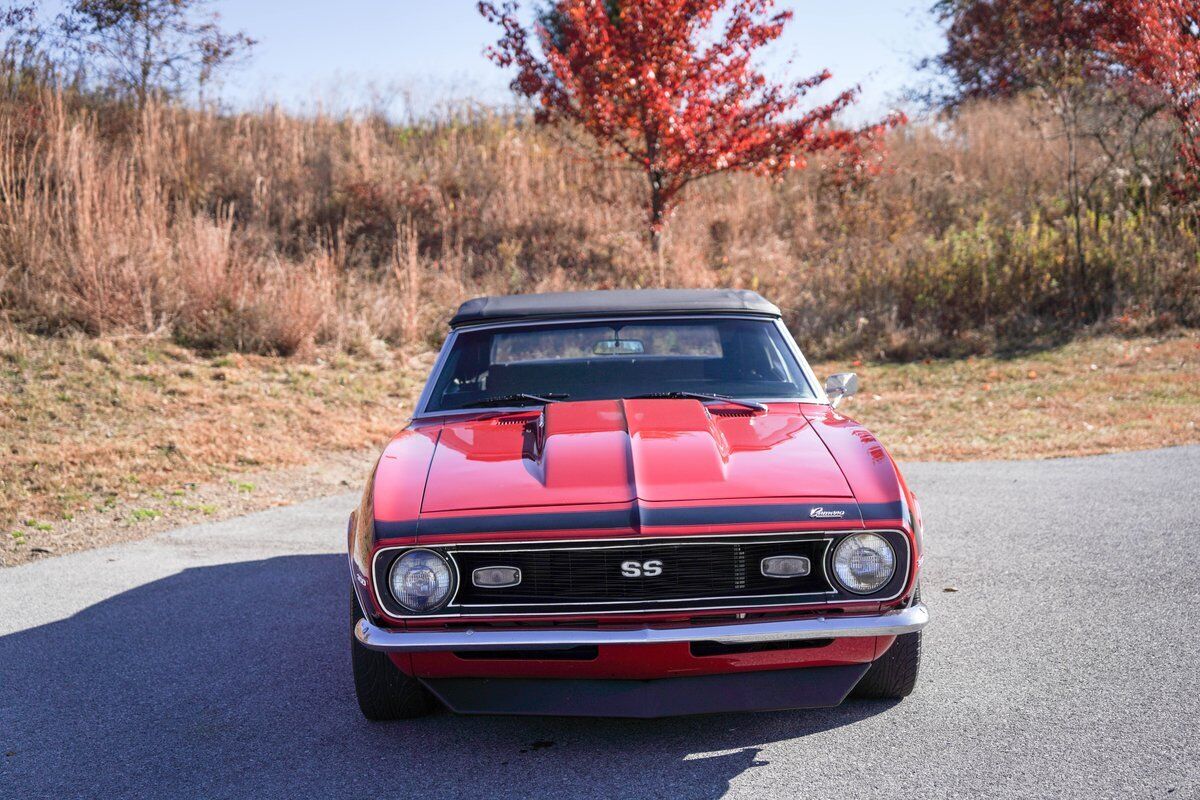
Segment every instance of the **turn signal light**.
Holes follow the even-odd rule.
[[[789,578],[800,577],[809,575],[811,568],[809,557],[784,555],[764,558],[761,562],[761,571],[764,576],[774,578]]]
[[[515,567],[499,566],[476,568],[472,573],[472,582],[476,587],[489,588],[504,588],[518,585],[521,581],[521,570]]]

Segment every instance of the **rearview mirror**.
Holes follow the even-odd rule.
[[[859,382],[856,373],[838,373],[828,377],[824,388],[832,406],[836,408],[841,400],[856,393],[859,387]]]
[[[593,354],[598,355],[636,355],[644,353],[644,345],[642,341],[630,339],[613,339],[609,340],[601,340],[594,345]]]

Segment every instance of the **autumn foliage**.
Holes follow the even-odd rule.
[[[1179,153],[1187,174],[1184,183],[1193,190],[1200,187],[1200,0],[1113,0],[1109,25],[1102,38],[1101,46],[1133,77],[1161,94],[1179,124]]]
[[[550,5],[531,32],[519,21],[517,3],[479,2],[480,13],[503,28],[503,37],[488,53],[500,67],[515,68],[514,91],[536,101],[538,121],[573,123],[610,151],[644,171],[648,183],[647,206],[650,239],[657,250],[663,226],[689,183],[721,172],[742,171],[774,176],[805,166],[813,153],[835,152],[842,168],[869,169],[868,153],[878,146],[881,132],[903,120],[899,114],[857,130],[837,127],[834,117],[854,102],[858,90],[846,90],[830,102],[802,111],[798,108],[807,92],[831,79],[827,71],[790,85],[772,83],[752,65],[754,53],[778,38],[792,17],[791,11],[776,12],[768,0],[665,0],[559,0]]]

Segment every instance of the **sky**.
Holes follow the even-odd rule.
[[[274,0],[215,0],[210,6],[220,14],[225,28],[242,30],[259,41],[251,58],[225,78],[220,97],[231,106],[242,109],[272,100],[294,110],[378,108],[398,115],[427,112],[469,98],[489,104],[511,103],[507,75],[482,55],[498,33],[477,14],[474,0]],[[863,88],[860,102],[848,119],[865,121],[899,105],[902,92],[920,81],[914,63],[938,50],[941,33],[927,11],[933,0],[779,0],[778,7],[791,9],[796,17],[761,63],[770,78],[803,78],[828,67],[834,75],[826,90],[812,97],[817,101],[858,83]]]

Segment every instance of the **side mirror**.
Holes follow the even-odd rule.
[[[838,373],[828,377],[824,388],[832,406],[836,408],[842,399],[857,393],[859,386],[859,382],[856,373]]]

